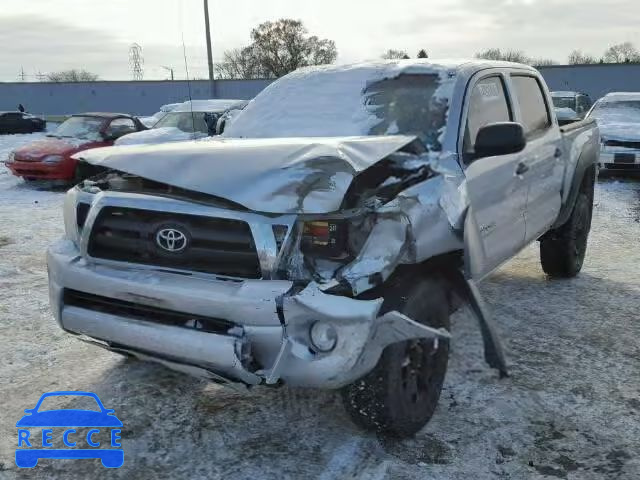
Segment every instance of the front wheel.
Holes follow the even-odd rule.
[[[449,345],[447,340],[414,339],[390,345],[384,350],[379,361],[372,371],[359,380],[343,389],[342,396],[346,409],[356,424],[366,429],[398,437],[412,436],[425,426],[433,415],[440,396],[448,364]],[[433,279],[417,280],[413,278],[407,278],[403,281],[395,282],[385,296],[381,314],[396,310],[421,323],[432,327],[449,329],[449,306],[445,291],[441,283]]]

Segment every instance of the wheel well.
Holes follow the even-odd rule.
[[[457,281],[462,274],[462,270],[464,265],[464,252],[461,250],[455,250],[428,259],[422,262],[415,264],[403,264],[398,266],[385,282],[368,291],[361,294],[356,298],[363,299],[372,299],[383,297],[386,291],[398,282],[399,279],[409,276],[413,278],[434,277],[445,283],[445,289],[451,310],[451,314],[460,307],[460,298],[456,294],[458,282]]]

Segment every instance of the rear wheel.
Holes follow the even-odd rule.
[[[545,273],[551,277],[568,278],[574,277],[581,271],[586,253],[588,237],[591,225],[593,198],[588,192],[580,192],[576,200],[569,220],[560,228],[548,233],[540,242],[541,265]]]
[[[343,389],[342,396],[346,409],[356,424],[366,429],[400,437],[411,436],[423,428],[433,415],[439,399],[447,369],[449,346],[448,341],[428,339],[415,339],[390,345],[384,350],[378,363],[372,371],[359,380]],[[436,328],[449,328],[449,306],[445,291],[441,283],[433,279],[417,280],[413,278],[406,278],[394,284],[386,294],[381,314],[396,310],[421,323]]]

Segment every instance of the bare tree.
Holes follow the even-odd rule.
[[[507,50],[503,51],[499,48],[491,48],[486,50],[476,53],[476,58],[491,60],[496,60],[513,62],[520,63],[530,64],[533,60],[523,52],[519,50]]]
[[[286,19],[281,19],[275,22],[264,22],[250,32],[253,43],[251,47],[259,62],[272,76],[279,77],[299,68],[311,65],[333,63],[338,56],[334,41],[319,38],[315,36],[307,37],[307,31],[302,22],[298,20]]]
[[[428,54],[425,49],[420,49],[417,55],[417,58],[427,58],[429,57]]]
[[[381,56],[382,59],[388,59],[386,60],[395,59],[409,59],[410,57],[404,50],[390,49],[383,54]]]
[[[99,79],[98,75],[94,74],[83,69],[71,69],[69,70],[60,71],[56,72],[52,72],[46,75],[46,80],[50,82],[87,82],[96,81]]]
[[[264,22],[251,31],[251,44],[243,48],[230,50],[225,52],[223,61],[216,65],[216,70],[219,78],[272,78],[282,76],[298,68],[307,66],[333,63],[337,57],[337,50],[334,41],[326,39],[321,39],[316,36],[307,36],[308,32],[301,21],[289,19],[281,19],[274,22]]]
[[[539,67],[555,65],[558,63],[552,59],[544,58],[533,58],[535,59],[530,59],[528,63],[531,65]]]
[[[609,63],[640,62],[640,53],[634,45],[630,42],[624,42],[624,43],[613,45],[606,50],[603,57],[604,62]]]
[[[274,77],[269,71],[260,64],[259,60],[253,48],[250,45],[249,47],[239,48],[225,51],[223,61],[215,64],[217,78],[230,79],[245,79],[268,78]]]
[[[589,54],[584,53],[579,50],[574,50],[569,54],[568,61],[569,65],[592,64],[598,63],[598,59],[593,56]]]

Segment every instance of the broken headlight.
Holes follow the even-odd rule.
[[[345,221],[341,220],[317,220],[313,221],[307,221],[303,225],[300,248],[303,254],[306,255],[332,259],[341,259],[348,256],[347,242],[348,240],[348,227]]]

